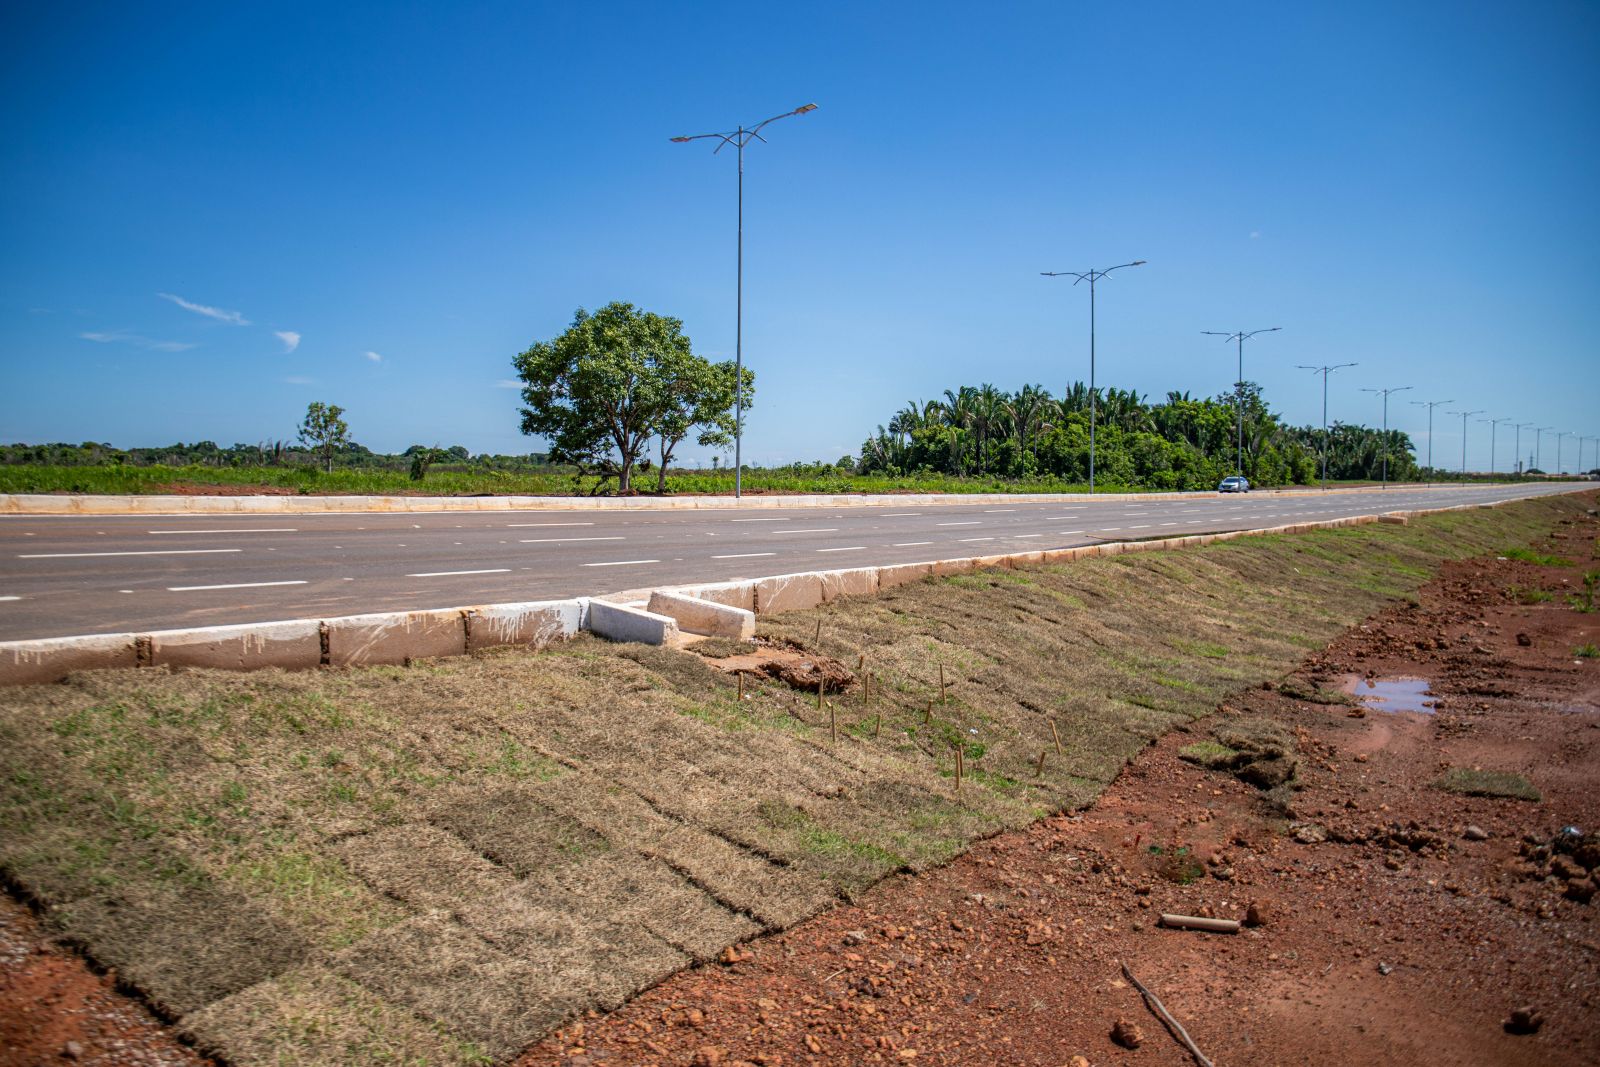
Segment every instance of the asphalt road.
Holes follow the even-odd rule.
[[[0,517],[0,640],[108,633],[598,595],[646,586],[739,579],[792,572],[899,563],[1288,524],[1395,510],[1503,500],[1570,491],[1571,484],[1318,493],[1257,493],[1230,497],[1129,500],[1113,496],[1067,503],[971,503],[937,505],[611,512],[531,511],[407,514],[147,517]]]

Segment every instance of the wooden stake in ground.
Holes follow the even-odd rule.
[[[930,699],[927,703],[924,719],[924,725],[927,725],[931,723],[932,710],[934,702]]]
[[[1036,773],[1036,777],[1042,777],[1047,752],[1042,749],[1037,762]]]
[[[858,654],[858,663],[857,672],[860,673],[864,667],[865,657],[864,653]]]
[[[829,711],[830,733],[832,742],[837,742],[838,738],[836,715],[836,705],[832,702],[828,702],[827,706]]]
[[[875,722],[873,734],[874,738],[875,739],[879,738],[881,731],[881,712],[875,718]]]
[[[737,693],[737,699],[742,703],[745,698],[745,672],[738,670],[737,675],[738,690]]]
[[[1062,748],[1057,727],[1053,717],[1050,722],[1056,753],[1059,757],[1062,753]]]
[[[940,706],[947,705],[947,692],[944,668],[942,662],[939,665]]]
[[[1141,994],[1150,1010],[1158,1016],[1177,1040],[1182,1044],[1195,1060],[1198,1067],[1214,1067],[1213,1063],[1202,1053],[1186,1031],[1166,1009],[1159,999],[1134,976],[1125,963],[1120,966],[1123,974]]]
[[[963,775],[963,750],[958,744],[955,748],[955,787],[958,792],[961,791]]]
[[[819,617],[817,621],[814,641],[814,645],[820,646],[820,640],[822,625],[822,621]]]
[[[825,675],[820,675],[819,678],[817,694],[817,708],[820,712],[824,706],[826,679]]]

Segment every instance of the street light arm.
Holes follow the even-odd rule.
[[[817,105],[813,103],[808,103],[790,111],[772,117],[763,121],[752,128],[750,132],[756,135],[765,126],[780,119],[797,115],[808,113],[817,109]]]
[[[1268,328],[1260,329],[1243,334],[1243,339],[1249,339],[1259,334],[1267,332],[1275,332],[1281,330],[1281,326]]]

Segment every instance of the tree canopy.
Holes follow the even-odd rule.
[[[342,418],[344,409],[336,405],[326,405],[318,401],[310,404],[298,431],[300,441],[320,455],[325,471],[332,472],[334,452],[349,441],[349,426]]]
[[[552,462],[571,464],[600,478],[596,488],[615,476],[619,493],[632,493],[634,471],[653,440],[659,449],[658,489],[664,491],[667,468],[679,444],[698,428],[697,444],[722,447],[734,439],[734,363],[714,363],[693,354],[689,338],[683,334],[681,320],[640,310],[628,303],[614,302],[593,313],[578,308],[570,328],[552,341],[535,343],[512,361],[523,386],[522,432],[548,438]],[[744,403],[748,407],[753,393],[754,374],[744,370]]]

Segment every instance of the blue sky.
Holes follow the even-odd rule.
[[[735,160],[667,137],[733,127],[815,100],[820,110],[776,124],[746,155],[745,354],[758,379],[744,455],[754,463],[839,457],[905,402],[966,383],[1063,385],[1087,374],[1087,293],[1038,273],[1149,260],[1100,284],[1098,380],[1151,394],[1223,392],[1234,379],[1233,349],[1200,331],[1284,327],[1247,345],[1245,373],[1292,422],[1320,419],[1319,381],[1295,365],[1359,361],[1332,378],[1331,416],[1377,425],[1382,409],[1361,387],[1415,385],[1392,400],[1389,420],[1425,446],[1426,411],[1404,401],[1449,398],[1436,421],[1435,461],[1460,454],[1462,409],[1600,435],[1595,343],[1600,316],[1600,8],[1589,3],[1494,4],[460,4],[6,5],[0,30],[0,441],[106,440],[118,445],[290,438],[309,400],[342,404],[358,441],[384,451],[424,443],[523,453],[510,359],[532,341],[558,335],[577,309],[621,299],[680,319],[702,355],[733,356]],[[1489,427],[1469,423],[1468,465],[1489,465]],[[1511,430],[1500,428],[1498,467],[1511,463]]]

